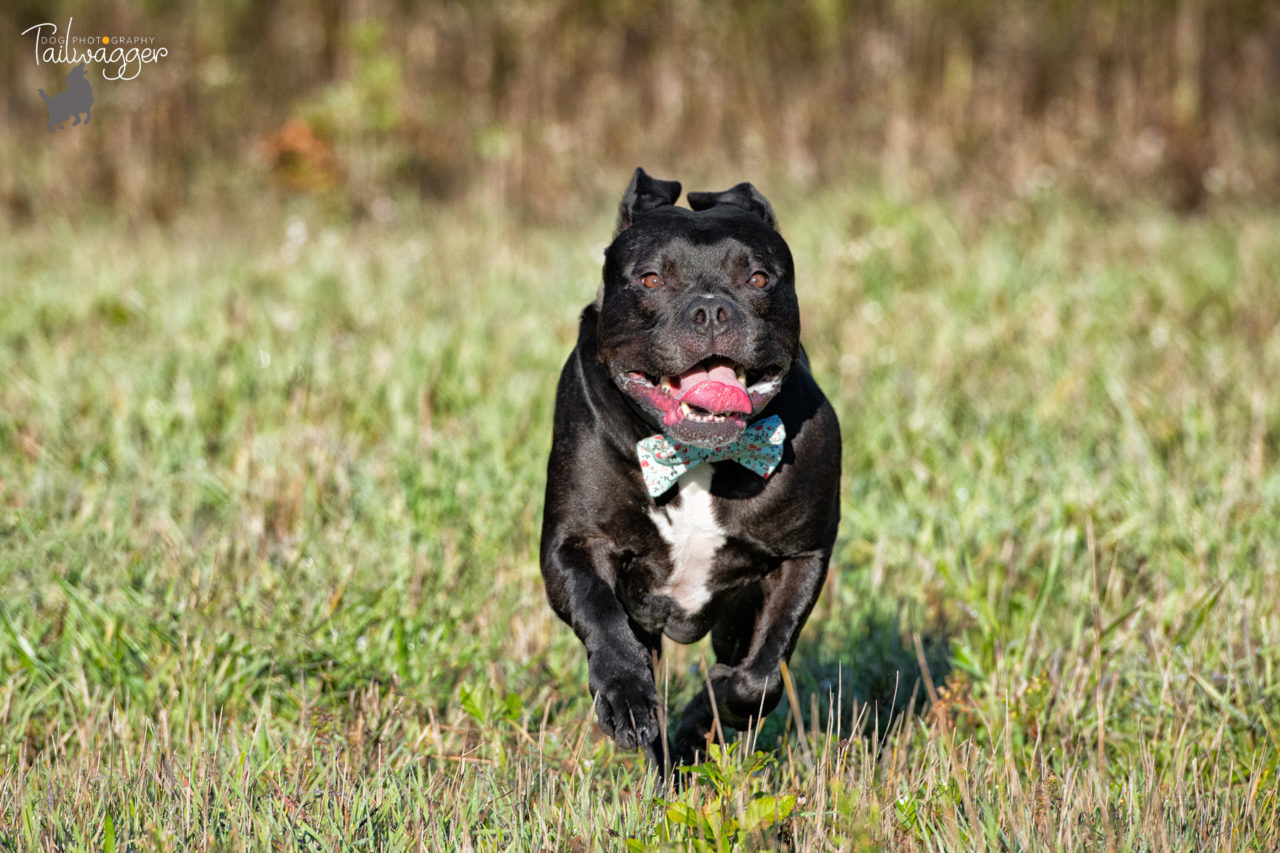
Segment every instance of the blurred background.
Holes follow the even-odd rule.
[[[657,175],[807,186],[838,181],[880,180],[907,193],[953,192],[961,215],[998,211],[1003,198],[1052,184],[1110,205],[1138,193],[1182,212],[1195,212],[1219,198],[1274,200],[1280,195],[1280,5],[1270,0],[998,3],[931,0],[640,3],[633,0],[264,2],[34,2],[18,0],[0,6],[0,112],[0,210],[15,222],[100,204],[131,218],[163,220],[188,205],[242,199],[245,193],[318,194],[352,217],[375,215],[385,202],[407,195],[434,204],[476,194],[537,221],[560,221],[615,197],[631,168],[642,163]],[[34,63],[29,25],[49,21],[63,30],[74,15],[76,31],[150,35],[170,53],[131,81],[95,81],[95,122],[71,132],[49,133],[38,89],[60,91],[67,66]]]

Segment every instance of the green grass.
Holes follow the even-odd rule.
[[[595,284],[611,211],[571,229],[527,228],[480,204],[397,212],[389,222],[339,226],[311,207],[184,216],[162,232],[87,218],[20,228],[0,245],[0,850],[348,850],[798,849],[1263,850],[1280,847],[1280,286],[1280,213],[1239,207],[1181,220],[1140,202],[1107,212],[1050,191],[975,217],[953,199],[903,199],[872,188],[774,197],[799,265],[805,344],[845,430],[843,525],[829,581],[792,664],[800,720],[786,701],[762,726],[697,772],[685,792],[651,792],[639,757],[617,752],[594,726],[582,649],[544,603],[535,555],[555,380]],[[696,687],[709,651],[669,646],[665,676],[673,708]]]

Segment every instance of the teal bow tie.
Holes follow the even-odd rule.
[[[781,460],[786,433],[781,418],[775,415],[750,425],[739,439],[725,445],[703,448],[672,441],[660,433],[637,442],[637,453],[646,485],[651,496],[656,497],[662,494],[685,473],[703,462],[733,460],[767,479],[776,468]]]

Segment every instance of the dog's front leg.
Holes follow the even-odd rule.
[[[717,715],[722,725],[741,730],[775,709],[783,692],[779,663],[788,660],[825,580],[830,553],[829,549],[818,553],[786,561],[761,581],[759,596],[742,596],[743,606],[733,609],[713,630],[713,644],[720,659],[709,671],[711,695],[705,688],[685,707],[675,741],[674,756],[682,765],[696,761],[714,727]]]
[[[655,655],[660,652],[661,636],[648,633],[629,618],[615,592],[594,567],[593,558],[612,562],[609,554],[591,553],[584,547],[566,543],[550,549],[543,557],[542,569],[549,600],[556,613],[571,626],[586,648],[588,657],[589,683],[601,729],[623,749],[644,748],[651,758],[661,753],[659,704],[652,668]]]

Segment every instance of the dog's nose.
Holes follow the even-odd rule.
[[[694,298],[685,311],[685,319],[689,326],[702,333],[715,333],[736,324],[740,318],[737,306],[729,299],[719,296],[703,294]]]

